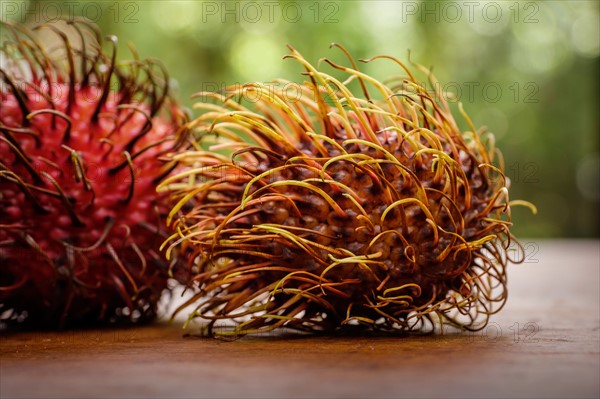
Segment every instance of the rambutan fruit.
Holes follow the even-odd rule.
[[[42,328],[67,327],[100,323],[125,323],[149,321],[155,317],[159,299],[178,260],[167,262],[159,248],[166,237],[164,219],[166,209],[163,195],[156,194],[156,183],[174,170],[175,164],[163,158],[182,142],[186,113],[169,94],[169,78],[159,62],[135,58],[128,62],[116,62],[116,37],[110,37],[113,47],[112,53],[105,54],[99,29],[81,19],[40,25],[31,30],[20,24],[4,23],[2,30],[6,35],[2,48],[0,130],[0,313],[5,324],[17,323]]]
[[[196,148],[173,157],[188,169],[162,181],[158,191],[171,191],[174,205],[169,218],[175,232],[165,244],[170,250],[186,248],[194,252],[189,261],[196,269],[189,285],[198,291],[177,310],[196,306],[189,319],[204,319],[211,334],[238,335],[267,332],[279,327],[325,332],[359,328],[388,332],[431,331],[449,324],[470,329],[483,328],[489,317],[502,307],[507,297],[505,270],[514,238],[509,230],[511,206],[530,203],[508,200],[508,182],[504,175],[502,157],[495,147],[493,135],[476,129],[461,109],[470,131],[461,132],[442,93],[426,89],[405,65],[390,56],[374,57],[397,63],[407,74],[385,84],[359,71],[355,61],[339,46],[350,59],[350,68],[322,59],[346,78],[343,82],[313,66],[291,47],[289,57],[304,66],[308,80],[301,85],[279,79],[272,84],[251,83],[229,87],[222,93],[199,93],[205,100],[195,106],[205,112],[190,124],[196,137]],[[424,67],[417,67],[435,84],[434,78]],[[193,199],[195,207],[182,211]],[[349,88],[356,84],[358,95]]]

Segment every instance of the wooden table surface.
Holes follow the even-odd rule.
[[[77,331],[54,333],[33,332],[1,335],[0,397],[82,398],[86,397],[271,398],[298,397],[442,397],[446,398],[563,397],[599,397],[600,363],[600,241],[545,241],[531,240],[528,249],[528,262],[509,269],[509,303],[483,332],[402,338],[384,337],[346,337],[278,336],[248,337],[232,342],[203,338],[184,338],[180,325],[163,323],[132,329]]]

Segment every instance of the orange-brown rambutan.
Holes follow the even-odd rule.
[[[499,152],[495,148],[493,135],[476,129],[460,108],[470,131],[461,132],[442,93],[428,90],[404,64],[391,57],[373,57],[397,63],[406,76],[394,78],[387,85],[361,72],[346,51],[339,46],[350,59],[350,68],[322,59],[346,78],[343,82],[313,66],[292,48],[289,57],[305,67],[307,79],[301,86],[281,80],[269,85],[254,83],[229,87],[222,93],[198,93],[207,100],[195,105],[205,112],[189,125],[196,133],[196,148],[176,155],[175,160],[188,166],[187,170],[164,180],[158,190],[171,191],[174,203],[169,222],[175,231],[165,245],[194,251],[190,261],[195,270],[189,285],[198,290],[179,310],[195,304],[191,317],[206,320],[211,333],[240,335],[270,331],[278,327],[325,332],[337,331],[347,326],[363,326],[373,330],[399,332],[431,330],[446,323],[470,329],[480,328],[505,304],[507,252],[513,239],[510,230],[510,205],[529,203],[508,200],[508,186]],[[425,68],[417,67],[434,83],[433,77]],[[182,212],[191,200],[197,205]],[[348,87],[357,85],[358,96]]]
[[[157,61],[136,59],[126,62],[116,62],[116,38],[111,37],[113,48],[110,54],[103,52],[101,35],[97,27],[82,20],[42,24],[32,30],[20,24],[6,23],[1,26],[4,36],[0,74],[0,156],[0,322],[48,328],[118,322],[141,322],[153,319],[157,311],[157,304],[177,260],[168,263],[159,248],[166,237],[164,219],[167,211],[164,195],[156,194],[156,183],[173,171],[175,164],[163,158],[183,141],[186,113],[169,94],[169,79],[164,69]]]

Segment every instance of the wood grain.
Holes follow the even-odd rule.
[[[447,398],[492,397],[600,397],[600,359],[600,241],[530,241],[527,263],[511,267],[509,274],[509,303],[484,331],[477,333],[456,333],[447,335],[398,338],[390,337],[324,337],[289,335],[275,335],[248,337],[232,342],[183,336],[180,324],[160,323],[152,326],[129,329],[70,331],[55,333],[32,332],[2,335],[0,349],[0,394],[1,398],[28,397],[60,398],[79,397],[277,398],[290,397],[443,397]]]

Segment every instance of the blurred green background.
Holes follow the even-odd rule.
[[[1,18],[35,23],[59,17],[84,16],[98,23],[106,34],[116,34],[120,39],[119,57],[130,57],[126,42],[133,42],[142,56],[161,59],[178,83],[180,97],[190,106],[189,95],[202,90],[214,90],[230,84],[258,81],[264,82],[279,77],[301,82],[299,65],[281,58],[287,53],[286,44],[291,44],[313,63],[324,56],[343,61],[340,51],[328,48],[331,42],[341,43],[358,59],[386,53],[407,62],[409,49],[412,61],[432,67],[443,88],[455,94],[477,126],[486,125],[496,136],[505,157],[507,173],[512,182],[511,199],[527,199],[537,205],[539,212],[535,217],[525,208],[513,209],[516,235],[528,237],[599,237],[600,176],[599,125],[599,98],[600,10],[598,1],[285,1],[9,1],[1,0]],[[363,69],[381,79],[401,73],[391,62],[380,61],[366,65]]]

